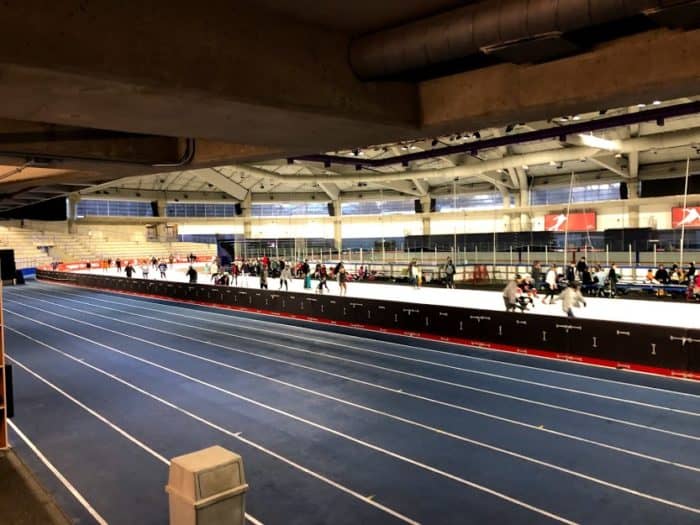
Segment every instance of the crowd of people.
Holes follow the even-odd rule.
[[[503,291],[503,299],[507,311],[524,311],[535,306],[535,298],[542,292],[541,304],[551,304],[561,300],[564,312],[570,317],[574,317],[573,308],[586,304],[583,294],[614,297],[617,295],[621,274],[615,262],[606,269],[599,265],[589,265],[583,256],[576,264],[570,263],[561,268],[552,263],[545,273],[539,260],[533,263],[530,274],[518,275],[508,282]],[[687,297],[692,299],[700,294],[700,273],[696,272],[695,262],[691,262],[685,269],[674,263],[669,270],[662,264],[655,270],[650,267],[642,284],[653,285],[651,289],[659,296],[666,294],[666,286],[686,287]]]

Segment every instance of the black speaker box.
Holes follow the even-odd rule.
[[[431,198],[430,201],[430,212],[432,213],[436,212],[437,207],[436,206],[436,200],[435,198]]]
[[[327,205],[328,211],[329,216],[335,216],[335,206],[333,202],[329,202]]]
[[[414,200],[414,205],[415,213],[423,213],[423,206],[419,198]]]
[[[234,212],[236,216],[238,216],[242,215],[242,207],[240,203],[235,203],[234,206]]]
[[[620,184],[619,191],[620,199],[624,200],[628,199],[628,187],[626,182],[621,182]]]
[[[158,202],[156,201],[151,201],[150,203],[153,217],[159,217]]]

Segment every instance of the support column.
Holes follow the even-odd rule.
[[[252,201],[251,192],[248,192],[245,198],[241,201],[242,214],[243,220],[243,236],[245,240],[250,239],[252,235]]]
[[[156,224],[156,233],[157,239],[162,242],[167,240],[167,225],[165,221],[158,221]],[[163,199],[157,201],[157,217],[167,217],[167,202]]]
[[[343,243],[342,234],[342,224],[341,203],[340,199],[339,199],[332,201],[334,212],[333,216],[334,236],[334,246],[336,250],[340,253],[342,250]]]
[[[77,206],[80,200],[80,194],[71,194],[68,198],[67,222],[68,228],[68,233],[76,233],[75,222],[77,216]]]
[[[626,226],[632,228],[636,228],[640,227],[639,220],[639,205],[632,205],[627,207],[627,211],[628,219]],[[638,186],[639,184],[638,179],[632,179],[627,182],[628,190],[628,199],[637,199],[639,196]]]
[[[511,231],[511,214],[510,210],[511,206],[511,197],[510,192],[506,189],[502,189],[501,193],[503,201],[503,219],[502,217],[505,232]]]
[[[422,218],[422,225],[423,235],[427,236],[431,235],[431,218],[430,211],[431,195],[427,194],[420,197],[420,201],[422,206],[423,211]]]

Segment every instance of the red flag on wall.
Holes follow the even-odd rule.
[[[674,207],[672,210],[672,228],[681,228],[684,224],[686,228],[700,228],[700,207],[689,207],[685,208],[679,207]]]
[[[596,213],[592,212],[588,213],[572,213],[567,216],[566,214],[550,214],[545,216],[545,230],[561,232],[567,231],[588,231],[596,229]]]

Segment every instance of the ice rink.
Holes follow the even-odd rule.
[[[586,297],[587,306],[575,309],[575,315],[580,318],[599,320],[616,320],[624,322],[685,328],[700,329],[700,305],[679,300],[671,301],[639,300],[623,298],[606,298]],[[504,310],[501,292],[495,291],[452,289],[425,287],[419,289],[403,284],[383,284],[371,282],[358,282],[350,281],[347,285],[347,296],[352,297],[414,303],[453,306],[498,311]],[[532,313],[565,317],[560,303],[551,304],[543,304],[536,298],[534,309],[529,309],[527,313],[513,315],[526,315]],[[173,264],[167,271],[167,281],[187,282],[186,272],[189,264]],[[293,279],[289,285],[289,291],[300,293],[315,293],[316,281],[312,281],[312,289],[303,289],[303,279]],[[259,288],[259,278],[240,276],[236,287]],[[196,264],[199,285],[211,283],[211,275],[204,273],[204,264]],[[100,269],[85,270],[84,273],[104,274],[121,277],[125,277],[124,271],[118,273],[114,267],[106,272]],[[270,277],[268,284],[270,290],[278,290],[280,285],[279,279]],[[329,280],[328,285],[331,295],[340,293],[337,282]],[[160,280],[160,272],[150,267],[149,278]],[[136,271],[135,277],[142,278],[140,267]]]

